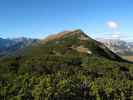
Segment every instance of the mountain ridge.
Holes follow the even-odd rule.
[[[118,54],[119,55],[124,56],[128,56],[129,54],[129,56],[133,55],[133,43],[131,42],[127,42],[123,40],[113,39],[96,39],[96,40],[101,42],[105,44],[103,45],[105,45],[114,52]]]
[[[27,51],[29,52],[36,51],[33,53],[39,53],[35,50],[41,49],[40,50],[39,52],[43,52],[43,48],[45,52],[48,48],[50,49],[49,52],[59,52],[57,53],[58,55],[60,51],[57,49],[59,48],[63,51],[73,51],[85,53],[91,55],[99,56],[104,57],[108,59],[119,61],[129,62],[121,58],[121,57],[110,50],[103,44],[93,39],[86,34],[81,30],[79,29],[75,29],[77,30],[72,30],[60,32],[53,35],[51,35],[45,38],[40,40],[27,38],[22,38],[12,39],[8,39],[9,43],[13,43],[13,45],[11,44],[12,45],[7,48],[3,49],[4,51],[0,52],[1,55],[11,54],[18,55],[18,54],[23,55],[23,53],[26,54],[25,52]],[[59,47],[63,46],[62,47],[62,48]],[[35,44],[37,45],[32,45]],[[52,49],[54,50],[51,50]],[[57,50],[59,51],[56,51]]]
[[[38,42],[39,40],[38,39],[34,39],[22,37],[18,37],[20,38],[13,38],[11,39],[7,38],[7,39],[0,38],[0,56],[9,55],[7,54],[12,54],[14,52],[19,51],[17,50],[22,49],[33,44]]]
[[[87,36],[85,37],[89,37],[85,34],[84,33],[81,29],[77,29],[75,30],[68,30],[61,32],[51,35],[50,35],[44,39],[43,38],[44,42],[45,42],[58,39],[59,39],[66,37],[64,36],[75,35],[79,33],[81,34],[82,32],[82,35]]]
[[[46,38],[40,41],[40,46],[36,47],[36,46],[32,48],[35,52],[33,53],[37,53],[37,49],[36,51],[37,48],[42,49],[40,52],[42,52],[44,48],[45,49],[50,48],[49,52],[60,52],[61,49],[63,51],[66,51],[66,55],[67,54],[67,50],[70,51],[80,51],[79,49],[83,49],[81,51],[83,52],[88,54],[88,53],[93,55],[98,56],[104,57],[108,59],[119,61],[129,62],[125,60],[118,55],[113,52],[110,50],[103,44],[91,38],[82,31],[83,30],[78,29],[77,30],[61,32],[57,34],[50,36],[49,36]],[[60,49],[59,51],[58,49],[60,48]],[[59,47],[63,47],[61,48]]]

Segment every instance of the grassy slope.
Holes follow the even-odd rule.
[[[101,49],[97,48],[97,45],[92,41],[86,42],[88,41],[79,41],[75,36],[71,38],[65,38],[63,41],[59,42],[59,40],[51,41],[44,45],[45,44],[38,45],[34,47],[26,48],[22,55],[17,57],[11,57],[5,58],[0,60],[0,99],[3,100],[51,100],[49,99],[56,100],[88,100],[86,99],[93,100],[117,100],[124,99],[133,100],[133,65],[127,63],[115,61],[110,59],[107,59],[105,55]],[[93,55],[89,55],[86,53],[78,52],[74,50],[69,48],[73,45],[81,45],[81,44],[93,51]],[[102,52],[104,54],[98,54]]]

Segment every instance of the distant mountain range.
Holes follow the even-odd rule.
[[[123,40],[113,39],[96,39],[99,41],[103,43],[114,52],[118,54],[124,56],[122,55],[126,56],[133,55],[133,42],[127,42]]]
[[[0,38],[0,56],[4,55],[7,54],[5,55],[10,54],[17,51],[18,50],[26,47],[30,45],[34,45],[33,44],[38,42],[38,39],[34,39],[22,37],[21,38],[7,39]]]
[[[21,37],[20,38],[8,39],[6,39],[0,38],[0,56],[7,54],[10,54],[17,51],[17,50],[27,47],[27,46],[36,44],[40,42],[42,40],[29,38]],[[119,55],[125,56],[132,55],[133,55],[133,42],[127,42],[123,40],[113,39],[103,39],[99,38],[101,39],[95,39],[98,41],[104,43],[105,47],[106,46],[115,53]],[[52,35],[53,36],[49,36],[44,40],[46,41],[54,39],[55,37],[58,38],[59,38],[68,33],[70,31],[63,31],[65,32],[60,32],[62,33],[58,34],[58,36]]]

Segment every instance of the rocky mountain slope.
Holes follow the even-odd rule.
[[[125,56],[129,56],[133,55],[133,42],[127,42],[122,40],[110,39],[96,39],[99,41],[103,43],[114,52],[118,54],[119,55]]]
[[[27,38],[22,37],[22,38],[7,39],[0,38],[0,56],[10,54],[20,49],[24,48],[37,42],[38,40],[37,39],[33,39]]]

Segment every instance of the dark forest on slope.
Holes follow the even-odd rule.
[[[133,100],[133,64],[130,62],[123,59],[111,51],[101,43],[94,40],[89,37],[83,32],[80,30],[76,30],[74,31],[68,31],[57,34],[49,37],[44,40],[41,40],[39,44],[33,45],[16,52],[14,55],[4,57],[0,59],[0,100]]]

